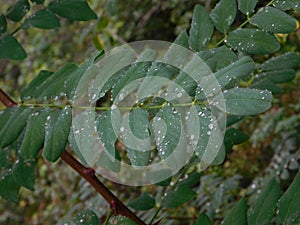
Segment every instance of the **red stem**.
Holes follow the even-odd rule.
[[[111,208],[113,208],[116,214],[122,215],[127,217],[134,221],[137,225],[147,225],[143,221],[132,212],[99,180],[95,175],[95,171],[93,169],[85,167],[66,150],[61,154],[61,159],[65,162],[84,178],[88,182],[92,185],[97,192],[109,203]],[[6,107],[10,107],[18,104],[13,100],[13,99],[0,88],[0,100]]]

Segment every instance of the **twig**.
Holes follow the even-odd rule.
[[[76,159],[66,150],[61,154],[61,159],[65,162],[84,178],[88,182],[92,185],[97,192],[109,203],[111,208],[114,209],[114,213],[120,215],[126,216],[139,225],[147,225],[143,221],[127,208],[109,189],[95,176],[95,172],[92,168],[88,168],[84,166]],[[7,108],[18,104],[13,99],[0,88],[0,100]]]

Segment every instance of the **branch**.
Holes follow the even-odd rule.
[[[114,209],[115,214],[123,215],[129,218],[139,225],[147,225],[143,221],[127,208],[109,189],[95,176],[95,172],[92,168],[88,168],[84,166],[76,159],[66,150],[61,154],[61,159],[65,162],[84,178],[88,182],[92,185],[97,192],[110,204],[110,207]],[[18,104],[13,99],[0,88],[0,100],[7,108]]]

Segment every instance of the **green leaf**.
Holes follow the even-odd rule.
[[[187,33],[186,30],[182,30],[184,31],[181,31],[179,35],[178,35],[174,41],[174,43],[183,47],[188,48],[189,46],[189,38]]]
[[[41,9],[29,17],[25,20],[22,26],[23,29],[27,29],[31,27],[34,27],[42,29],[52,29],[60,26],[59,20],[53,12],[47,9]]]
[[[249,87],[256,89],[264,90],[268,90],[269,91],[273,93],[271,94],[279,94],[283,92],[283,90],[278,86],[270,80],[266,78],[262,78],[264,79],[255,80],[251,86]]]
[[[32,108],[20,107],[13,113],[15,114],[11,115],[7,122],[1,130],[0,133],[0,146],[4,148],[5,147],[9,145],[17,139],[19,135],[23,130],[27,122],[27,119],[31,112],[32,112]]]
[[[296,19],[284,12],[280,10],[273,7],[268,6],[259,11],[251,18],[250,23],[260,28],[261,29],[274,33],[290,33],[295,31],[296,29]]]
[[[18,198],[18,195],[20,187],[15,181],[12,174],[10,172],[10,174],[2,176],[1,174],[0,185],[0,196],[4,198],[9,201],[17,202]]]
[[[9,107],[7,108],[3,109],[5,110],[0,111],[0,134],[2,130],[8,122],[11,116],[17,111],[18,107]]]
[[[276,180],[272,179],[268,185],[264,190],[259,197],[251,207],[249,208],[248,213],[248,224],[251,225],[269,225],[274,215],[275,210],[277,202],[280,196],[280,192],[281,192],[279,183]]]
[[[5,35],[7,36],[2,36],[0,39],[0,58],[15,60],[21,60],[27,57],[27,55],[25,51],[21,45],[16,39],[16,38],[10,35]]]
[[[121,136],[126,147],[127,152],[132,165],[139,166],[144,166],[148,165],[151,153],[150,129],[149,116],[148,112],[140,108],[138,108],[130,112],[128,120],[129,127],[123,124],[121,129],[124,128],[123,133],[121,130]],[[124,120],[126,121],[127,116]]]
[[[200,5],[196,5],[194,9],[190,32],[189,31],[190,36],[189,40],[190,46],[194,51],[199,51],[203,49],[208,43],[209,42],[214,30],[214,26],[211,22],[208,12]]]
[[[167,195],[164,200],[163,198],[162,206],[168,208],[175,208],[193,199],[193,198],[198,194],[188,187],[184,185],[180,185],[176,190],[173,190],[167,193]]]
[[[247,204],[244,196],[230,211],[225,217],[222,223],[222,225],[245,225],[247,221]]]
[[[120,169],[120,162],[121,158],[119,152],[116,150],[115,145],[116,142],[118,137],[118,133],[120,129],[121,117],[120,113],[114,110],[113,111],[109,110],[102,112],[100,116],[96,118],[97,130],[101,142],[105,149],[102,153],[99,158],[98,164],[103,167],[105,167],[113,171],[118,172]]]
[[[238,7],[239,9],[243,14],[248,15],[254,12],[254,9],[258,1],[259,0],[238,0]]]
[[[257,75],[258,79],[262,78],[266,78],[276,84],[279,83],[285,83],[290,81],[294,79],[296,75],[296,71],[291,69],[287,69],[285,70],[271,71],[262,73]]]
[[[227,152],[231,151],[234,144],[235,145],[240,144],[248,140],[249,138],[249,136],[241,131],[237,129],[233,128],[228,128],[225,133],[224,142],[226,149]]]
[[[300,188],[299,190],[300,184],[300,172],[298,172],[292,183],[290,185],[284,194],[283,194],[278,203],[278,213],[281,220],[283,224],[288,225],[295,225],[300,223],[300,210],[299,206],[300,198]]]
[[[2,14],[0,14],[0,34],[5,33],[7,29],[7,24],[5,16]]]
[[[19,159],[15,164],[14,166],[13,175],[15,181],[18,185],[23,186],[29,189],[30,190],[34,191],[35,175],[35,170],[36,162],[34,161],[24,161],[23,159]]]
[[[85,21],[95,19],[97,19],[97,16],[89,6],[87,2],[84,0],[53,0],[48,6],[49,9],[60,16],[67,18],[71,20]]]
[[[251,74],[254,70],[255,66],[255,64],[251,57],[245,56],[228,66],[222,69],[215,73],[215,76],[221,87],[225,87],[230,82],[234,79]]]
[[[9,19],[15,22],[17,22],[21,20],[27,13],[30,9],[30,5],[28,1],[29,0],[18,0],[16,4],[9,10],[6,16]]]
[[[73,73],[78,67],[73,63],[68,63],[60,69],[46,79],[37,87],[35,91],[36,95],[34,97],[38,100],[42,100],[46,98],[49,98],[56,99],[59,97],[66,95],[65,89],[66,89],[65,83],[66,81]]]
[[[275,37],[271,34],[265,31],[254,29],[242,28],[244,29],[238,29],[228,34],[227,38],[226,43],[233,48],[243,52],[245,52],[253,54],[270,54],[280,49],[280,45],[277,41]]]
[[[148,210],[155,207],[155,200],[153,196],[148,193],[144,192],[143,192],[141,196],[134,200],[129,203],[129,206],[134,209],[137,210]]]
[[[178,114],[173,111],[172,107],[168,106],[166,106],[161,109],[153,120],[153,128],[155,136],[158,152],[162,160],[168,157],[169,157],[176,148],[178,144],[180,138],[181,132],[181,127],[180,118]]]
[[[293,52],[290,52],[274,57],[266,61],[260,66],[263,71],[270,71],[296,68],[299,65],[300,61],[300,57],[297,53]]]
[[[115,157],[115,144],[117,140],[118,136],[117,136],[119,131],[120,122],[121,118],[118,116],[116,119],[114,115],[116,115],[113,111],[109,110],[102,112],[100,116],[96,119],[97,129],[98,134],[101,141],[105,148],[112,157]],[[117,129],[119,130],[115,130],[116,129]]]
[[[137,225],[137,224],[127,217],[122,216],[118,215],[120,216],[115,216],[111,217],[107,225]]]
[[[195,225],[213,225],[213,224],[208,216],[204,213],[200,213],[196,222]]]
[[[245,88],[236,88],[224,91],[224,97],[226,104],[226,109],[223,109],[221,105],[220,109],[224,111],[225,111],[230,114],[240,116],[253,115],[261,113],[267,110],[271,107],[272,95],[270,92],[261,90]]]
[[[218,70],[227,66],[231,64],[237,60],[238,60],[238,58],[234,52],[225,46],[223,46],[213,49],[210,50],[210,51],[213,55],[214,60],[215,58],[216,64],[216,70]]]
[[[220,0],[212,11],[210,15],[211,18],[215,26],[220,32],[225,33],[226,33],[229,28],[235,19],[237,10],[236,1],[234,0]]]
[[[187,174],[187,177],[183,180],[178,183],[178,185],[183,186],[191,187],[196,184],[200,182],[201,175],[197,172],[189,174]]]
[[[86,225],[99,225],[99,220],[96,214],[91,210],[84,210],[79,212],[73,217],[73,221],[75,224]]]
[[[54,162],[59,158],[61,154],[64,150],[68,140],[69,133],[71,122],[72,116],[72,112],[71,108],[68,106],[63,109],[57,110],[51,113],[47,118],[45,128],[45,139],[43,151],[42,155],[49,161]]]
[[[296,12],[299,12],[300,9],[299,0],[284,0],[286,1],[279,0],[275,0],[273,4],[275,7],[281,10],[285,10],[283,11],[289,10],[293,8]]]
[[[45,131],[45,125],[46,119],[49,115],[51,111],[50,107],[45,109],[36,111],[32,113],[29,117],[26,128],[25,133],[20,149],[21,155],[22,155],[24,159],[35,159],[38,153],[41,148],[44,141]]]
[[[37,91],[37,90],[41,84],[53,74],[54,73],[49,71],[43,70],[41,70],[36,77],[32,80],[30,84],[21,91],[21,100],[25,100],[33,98],[38,98],[36,97],[40,94]]]

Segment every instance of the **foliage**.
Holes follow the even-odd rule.
[[[225,224],[268,224],[272,223],[296,224],[300,222],[300,211],[296,206],[300,199],[299,188],[300,174],[295,175],[295,179],[282,194],[278,177],[274,173],[264,177],[262,192],[253,194],[247,199],[243,197],[235,204],[232,195],[225,196],[224,190],[229,192],[236,189],[239,183],[229,184],[233,180],[240,180],[239,176],[225,181],[200,171],[202,165],[199,159],[204,153],[213,125],[210,121],[211,105],[206,104],[210,99],[199,85],[186,73],[176,68],[155,62],[151,63],[142,60],[149,52],[143,52],[135,63],[117,72],[103,84],[100,95],[90,95],[92,102],[98,104],[90,116],[97,122],[91,126],[96,126],[101,140],[115,158],[135,166],[146,166],[157,157],[163,160],[173,153],[178,140],[179,122],[182,116],[173,103],[157,98],[149,98],[137,103],[130,111],[129,122],[133,133],[143,139],[152,136],[163,140],[156,143],[156,152],[151,155],[126,146],[120,146],[124,151],[114,147],[118,141],[108,119],[113,109],[112,101],[118,100],[122,94],[122,89],[135,80],[146,77],[160,77],[172,80],[183,88],[192,100],[189,107],[195,107],[199,115],[196,119],[202,122],[201,133],[206,135],[195,146],[195,155],[180,173],[154,186],[155,191],[142,191],[138,199],[128,198],[129,205],[133,210],[142,211],[139,215],[150,224],[159,219],[166,221],[174,208],[179,210],[182,205],[189,202],[202,210],[195,224],[210,224],[221,221]],[[263,113],[271,107],[272,94],[283,93],[279,85],[294,80],[300,57],[296,52],[279,53],[281,46],[279,34],[287,34],[297,31],[297,22],[294,16],[299,10],[299,3],[290,0],[286,5],[278,1],[272,1],[262,6],[257,5],[258,1],[228,0],[220,0],[210,12],[201,5],[195,5],[189,32],[183,30],[177,37],[174,43],[192,50],[207,64],[216,77],[225,99],[226,107],[213,104],[226,113],[228,118],[223,147],[221,152],[214,164],[221,164],[234,146],[247,140],[248,136],[238,129],[237,123],[241,124],[247,117]],[[56,162],[70,145],[83,165],[87,165],[78,148],[89,145],[88,141],[80,143],[73,140],[77,130],[72,129],[72,120],[82,121],[82,127],[90,126],[90,122],[83,120],[85,114],[78,114],[72,119],[72,109],[76,107],[75,102],[83,91],[76,89],[79,84],[83,85],[80,78],[87,74],[91,77],[96,77],[95,64],[105,54],[102,50],[98,55],[85,60],[83,64],[67,63],[56,71],[41,70],[28,86],[20,92],[20,101],[1,111],[0,118],[0,159],[1,173],[0,196],[10,201],[17,201],[21,186],[34,191],[35,169],[39,152],[42,146],[42,157],[51,162]],[[7,11],[0,15],[0,58],[11,60],[22,60],[27,57],[26,51],[15,36],[19,30],[26,30],[34,27],[40,29],[56,29],[61,25],[61,16],[71,21],[86,21],[98,18],[85,0],[54,0],[47,4],[42,1],[19,0]],[[90,209],[80,212],[72,218],[74,223],[99,224],[98,213]],[[127,217],[115,216],[110,212],[105,220],[104,224],[134,224],[133,219],[136,223],[143,224],[126,214]],[[279,132],[300,119],[296,115],[277,124],[275,131]],[[166,135],[161,135],[158,126],[151,127],[150,122],[155,123],[158,117],[166,122]],[[298,168],[298,158],[293,155],[285,158],[291,166],[294,158],[294,169]],[[115,1],[108,1],[108,11],[113,15]],[[224,203],[228,207],[222,217],[218,216],[220,208]],[[119,170],[119,165],[109,162],[106,166],[113,170]],[[142,90],[159,84],[144,82]],[[9,23],[18,24],[15,30],[9,31]],[[281,169],[280,174],[289,173],[285,167]],[[116,215],[120,210],[110,205]],[[205,186],[210,178],[213,182],[207,187]],[[166,53],[165,58],[172,51],[171,47]],[[163,7],[163,3],[157,3],[159,7]],[[213,199],[207,194],[210,190]],[[202,206],[205,201],[210,205]],[[182,92],[175,93],[178,97]],[[281,152],[275,151],[275,156]],[[242,23],[241,18],[246,18]]]

